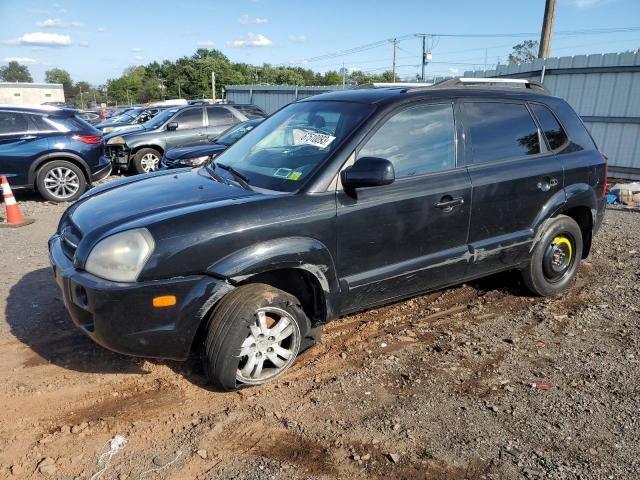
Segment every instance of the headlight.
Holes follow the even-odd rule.
[[[155,245],[154,239],[147,229],[141,228],[115,234],[99,242],[90,253],[85,266],[86,271],[97,276],[108,280],[120,282],[132,282],[136,281],[146,262],[153,252]]]
[[[113,131],[114,129],[114,127],[106,127],[103,129],[103,133],[109,133]]]
[[[208,160],[209,159],[209,155],[205,155],[207,156],[202,156],[193,158],[185,159],[180,162],[188,165],[197,166],[202,164]]]
[[[124,138],[120,136],[116,136],[109,139],[107,142],[108,145],[121,145],[126,143],[125,139]]]

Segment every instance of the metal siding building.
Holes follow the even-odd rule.
[[[495,70],[465,72],[464,77],[513,77],[539,80],[544,75],[543,82],[553,95],[566,99],[583,119],[600,149],[609,156],[610,173],[640,180],[640,52],[626,52],[541,59],[523,65],[501,65]],[[333,87],[307,87],[252,85],[233,85],[226,87],[227,99],[237,103],[254,103],[270,114],[285,105],[298,99],[324,92],[341,89],[342,85]],[[437,81],[445,78],[441,77],[432,80]]]
[[[31,83],[20,83],[2,82],[0,85],[0,104],[21,105],[39,105],[45,102],[65,102],[63,84]]]

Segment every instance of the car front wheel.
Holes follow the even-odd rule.
[[[245,386],[258,385],[278,378],[291,366],[312,329],[308,318],[295,297],[283,291],[265,284],[250,284],[238,288],[224,297],[213,311],[208,328],[205,344],[204,364],[209,379],[215,388],[222,390],[232,390]]]
[[[57,160],[47,163],[41,167],[36,178],[36,183],[37,189],[41,196],[49,201],[56,202],[69,202],[74,201],[82,195],[86,189],[86,180],[82,171],[78,166],[70,162],[62,160]]]
[[[157,150],[150,148],[143,148],[136,153],[133,160],[135,171],[140,174],[152,172],[158,170],[160,166],[161,155]]]

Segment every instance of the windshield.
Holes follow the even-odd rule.
[[[167,120],[173,116],[179,109],[168,109],[159,113],[154,117],[150,120],[144,123],[143,124],[144,128],[148,130],[152,130],[157,128],[161,126]]]
[[[337,149],[339,145],[351,132],[374,108],[364,104],[329,101],[306,101],[289,105],[265,120],[248,133],[222,154],[208,168],[215,169],[215,162],[232,167],[247,178],[250,185],[272,190],[287,192],[296,191],[308,177]]]
[[[252,122],[242,122],[228,129],[224,132],[216,139],[216,143],[222,144],[228,146],[233,144],[243,136],[249,131],[254,128],[256,124]]]

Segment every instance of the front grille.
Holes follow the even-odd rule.
[[[82,238],[82,234],[76,226],[69,222],[61,228],[61,232],[60,235],[62,248],[64,253],[69,259],[73,260],[78,245]]]

